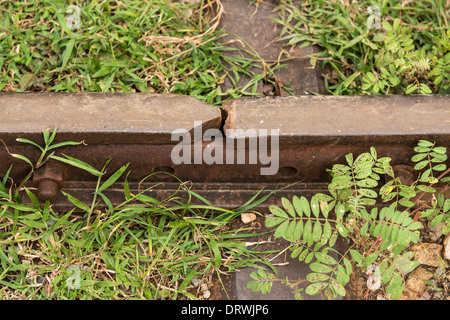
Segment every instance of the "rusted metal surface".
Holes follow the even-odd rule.
[[[263,294],[260,292],[254,292],[247,287],[247,282],[254,280],[250,277],[250,273],[258,270],[252,267],[243,268],[230,275],[221,275],[220,282],[216,275],[214,281],[214,285],[211,292],[214,299],[219,300],[293,300],[297,299],[312,300],[323,300],[327,298],[322,295],[312,296],[305,294],[304,291],[309,283],[305,278],[310,271],[308,266],[304,261],[300,261],[296,258],[291,258],[291,250],[284,250],[291,244],[283,239],[273,239],[273,234],[262,234],[269,230],[264,225],[264,218],[259,217],[251,223],[256,233],[260,233],[263,235],[255,235],[255,237],[247,238],[248,242],[258,243],[256,250],[260,251],[269,250],[278,250],[278,252],[266,255],[266,259],[276,266],[279,276],[284,281],[275,281],[273,282],[270,294]],[[344,297],[337,297],[336,300],[355,300],[363,297],[362,286],[362,282],[360,277],[353,277],[346,287],[347,295]],[[340,238],[335,246],[338,251],[344,252],[348,249],[348,245]],[[238,221],[233,224],[232,228],[238,229],[248,227],[248,226]],[[337,254],[333,258],[338,259]]]
[[[33,185],[37,187],[37,195],[40,200],[45,201],[51,201],[55,199],[58,195],[58,191],[63,187],[63,174],[61,165],[53,161],[48,162],[42,167],[36,170],[33,175]]]
[[[312,92],[324,94],[326,92],[320,68],[313,68],[307,56],[319,52],[315,46],[298,47],[286,46],[287,41],[279,41],[282,26],[271,19],[280,18],[280,13],[274,11],[277,2],[271,0],[265,1],[257,1],[255,5],[250,5],[248,0],[221,0],[225,12],[221,18],[221,27],[225,28],[230,34],[223,39],[230,48],[239,49],[239,52],[229,51],[228,56],[241,55],[248,58],[254,58],[255,54],[268,65],[286,64],[286,66],[274,72],[279,81],[287,85],[292,91],[294,95],[304,95]],[[271,74],[267,77],[273,82],[265,81],[258,85],[257,93],[270,96],[279,95],[285,96],[289,95],[284,89],[278,90],[275,79]],[[242,74],[239,84],[246,84],[250,80],[249,76]],[[233,86],[227,77],[223,86],[225,91]],[[265,68],[260,62],[258,67],[250,70],[259,73]]]
[[[259,189],[281,189],[295,183],[289,190],[320,190],[330,179],[326,170],[336,163],[342,163],[349,152],[356,154],[368,151],[371,146],[376,148],[379,155],[392,157],[392,163],[406,173],[410,181],[414,177],[414,172],[407,172],[413,164],[410,160],[412,149],[420,138],[437,141],[442,145],[450,145],[450,119],[448,96],[422,97],[318,97],[308,96],[234,100],[224,107],[226,118],[221,129],[222,118],[217,108],[197,103],[190,98],[140,94],[136,95],[108,94],[108,98],[97,95],[87,98],[88,94],[0,94],[0,102],[4,107],[0,125],[0,137],[6,144],[10,152],[24,155],[35,162],[41,154],[36,147],[15,141],[16,137],[27,138],[42,144],[42,127],[57,127],[59,132],[55,142],[68,140],[85,141],[85,145],[64,147],[56,150],[58,154],[63,153],[86,162],[100,170],[107,159],[112,158],[105,178],[126,163],[130,163],[128,180],[132,183],[138,183],[147,176],[161,170],[170,172],[182,181],[191,181],[194,189],[212,196],[211,202],[229,207],[244,203]],[[261,169],[269,166],[258,162],[251,165],[248,160],[252,150],[245,134],[248,129],[257,130],[279,129],[278,171],[273,175],[261,175]],[[178,128],[193,133],[197,119],[203,123],[202,135],[209,128],[220,129],[227,135],[230,129],[242,129],[243,133],[219,140],[194,142],[187,147],[191,150],[191,162],[174,164],[171,153],[177,141],[171,140],[171,133]],[[64,207],[64,197],[54,195],[55,190],[85,183],[89,185],[96,182],[96,177],[83,170],[58,162],[60,172],[58,178],[48,179],[57,182],[58,189],[54,183],[46,182],[48,191],[44,197],[55,198],[55,207]],[[0,173],[6,172],[11,164],[15,163],[12,174],[17,179],[24,177],[29,171],[27,163],[13,159],[3,146],[0,150]],[[206,164],[203,160],[195,164],[195,152],[204,154],[208,148],[214,149],[219,163]],[[27,106],[40,111],[35,124],[22,127],[29,117],[28,113],[18,112]],[[146,183],[164,182],[177,183],[171,175],[157,174],[146,179]],[[178,123],[173,123],[170,118],[158,117],[158,110],[164,110],[165,114],[184,115]],[[227,148],[223,144],[233,141],[233,157],[231,163],[227,163]],[[33,186],[38,188],[45,166],[36,171]],[[92,113],[101,118],[101,111],[107,115],[100,121],[85,118]],[[57,109],[64,109],[64,118],[50,116]],[[239,148],[237,140],[247,140],[245,148]],[[246,163],[238,164],[238,158],[242,155]],[[142,112],[144,104],[153,111]],[[190,106],[198,111],[188,112]],[[125,102],[128,96],[132,102]]]

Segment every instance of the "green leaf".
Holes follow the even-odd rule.
[[[365,222],[361,228],[360,231],[361,236],[365,236],[367,234],[368,226],[369,228],[369,223],[367,222]]]
[[[331,185],[336,189],[342,189],[347,188],[351,186],[351,177],[346,175],[339,175],[341,176],[337,176],[333,177]]]
[[[315,255],[316,259],[320,262],[329,265],[335,265],[337,264],[336,260],[332,257],[328,255],[324,252],[316,252]]]
[[[265,221],[265,226],[269,228],[273,227],[285,221],[285,219],[278,217],[268,217]]]
[[[289,241],[293,241],[294,232],[296,227],[296,221],[291,221],[288,226],[284,235],[283,234],[283,238]]]
[[[49,147],[48,150],[50,150],[61,147],[66,146],[70,146],[79,145],[83,143],[83,141],[79,142],[69,141],[65,141],[67,142],[63,142],[55,144]]]
[[[220,268],[222,258],[220,250],[215,240],[212,235],[208,232],[210,243],[210,247],[212,251],[214,258],[213,260],[215,268],[218,269]]]
[[[316,220],[316,222],[314,224],[312,238],[313,236],[313,240],[317,242],[320,241],[322,234],[322,228],[321,224],[319,220]]]
[[[324,282],[317,282],[310,285],[305,289],[305,293],[306,293],[309,295],[316,295],[322,290],[328,287],[328,283]]]
[[[408,85],[408,86],[405,92],[406,94],[410,94],[417,90],[417,84],[412,84]]]
[[[350,249],[350,253],[353,259],[358,263],[362,263],[364,258],[363,257],[358,251],[352,249],[351,251]]]
[[[399,229],[397,225],[395,225],[395,224],[391,226],[392,230],[390,234],[389,240],[393,242],[397,242],[397,238]]]
[[[22,160],[26,162],[33,168],[33,164],[32,163],[29,159],[24,156],[17,154],[10,154],[12,157]]]
[[[299,220],[296,225],[295,229],[293,233],[293,238],[295,241],[300,240],[302,235],[303,229],[303,221],[301,220]]]
[[[346,273],[349,277],[352,273],[352,269],[353,270],[351,262],[346,258],[344,256],[343,261],[346,269]]]
[[[314,252],[310,252],[306,257],[305,259],[305,263],[308,263],[306,264],[310,263],[314,256]]]
[[[424,167],[428,165],[429,161],[427,160],[423,160],[425,161],[422,161],[416,164],[414,167],[415,170],[420,170],[424,168]]]
[[[397,291],[403,291],[404,287],[402,289],[402,281],[403,283],[402,277],[397,274],[395,274],[392,278],[389,284],[386,289],[386,291],[388,294],[395,295],[399,292]]]
[[[392,27],[388,21],[384,20],[383,19],[382,25],[388,32],[392,30]]]
[[[348,232],[344,225],[340,222],[336,224],[337,231],[338,231],[341,236],[346,237],[347,237]]]
[[[398,203],[402,206],[406,207],[407,208],[413,207],[414,205],[415,204],[411,201],[404,199],[400,199]]]
[[[433,148],[433,151],[439,154],[446,154],[446,151],[447,149],[443,147],[437,147]]]
[[[322,273],[309,273],[306,277],[306,279],[310,282],[317,282],[326,281],[330,278],[329,275]]]
[[[445,213],[449,211],[450,209],[450,199],[446,199],[443,205],[443,212]]]
[[[377,80],[375,76],[372,72],[368,72],[367,75],[367,76],[370,80],[372,83],[376,83]]]
[[[421,224],[419,221],[417,221],[411,224],[407,227],[409,231],[410,229],[411,231],[420,229],[422,225]]]
[[[24,187],[25,190],[30,200],[36,208],[40,208],[40,204],[38,199],[28,188]]]
[[[312,197],[310,202],[311,210],[314,216],[318,218],[319,217],[320,209],[319,202],[315,195]]]
[[[73,212],[75,209],[75,208],[73,209],[64,215],[60,218],[53,224],[51,226],[52,231],[56,230],[60,225],[66,221]]]
[[[77,167],[86,171],[90,173],[95,176],[100,176],[104,174],[88,164],[82,161],[69,156],[62,154],[66,157],[64,158],[57,156],[52,155],[51,158],[66,163],[75,167]]]
[[[435,166],[434,165],[433,170],[438,171],[445,171],[447,167],[446,166],[445,164],[440,164]]]
[[[345,157],[347,162],[351,167],[353,164],[353,154],[351,153],[348,154],[347,153]]]
[[[377,186],[378,184],[379,183],[375,180],[370,178],[365,178],[367,179],[359,180],[356,184],[359,186],[365,188],[373,188]]]
[[[440,214],[440,215],[435,216],[430,223],[430,226],[434,228],[435,227],[437,227],[442,221],[444,217],[444,214]]]
[[[293,205],[299,217],[301,217],[303,216],[303,212],[302,207],[300,200],[297,196],[294,196],[293,199]]]
[[[74,197],[67,193],[63,191],[61,191],[63,195],[65,195],[72,204],[86,212],[90,212],[90,207]]]
[[[326,220],[323,226],[322,237],[325,243],[329,240],[332,234],[332,229],[331,224],[327,221]]]
[[[307,220],[305,224],[304,223],[303,234],[303,238],[305,241],[309,241],[310,239],[311,234],[312,230],[312,225],[311,220]]]
[[[424,147],[418,146],[414,148],[414,151],[418,153],[420,153],[429,152],[431,149],[427,147]]]
[[[424,95],[428,95],[432,93],[432,90],[425,84],[420,84],[420,93]]]
[[[368,256],[364,258],[363,263],[364,266],[368,266],[372,264],[377,258],[379,254],[378,252],[374,252],[368,255]]]
[[[274,205],[270,205],[269,208],[270,212],[276,216],[287,219],[288,218],[288,214],[282,209]]]
[[[436,192],[436,189],[430,186],[422,185],[418,185],[416,186],[418,190],[425,192],[434,193]]]
[[[346,268],[343,266],[339,264],[338,266],[337,264],[337,272],[335,272],[336,275],[335,280],[340,284],[343,286],[345,286],[350,280],[349,274],[348,276]]]
[[[299,202],[302,212],[308,217],[312,216],[311,215],[311,212],[309,204],[307,199],[303,196],[302,195]]]
[[[426,156],[427,158],[427,153],[422,153],[414,155],[411,159],[412,162],[417,162],[425,158]]]
[[[300,261],[301,261],[305,260],[306,256],[307,256],[309,251],[307,247],[306,249],[305,249],[299,254],[298,259]]]
[[[33,82],[36,77],[36,75],[31,73],[25,73],[21,78],[19,82],[19,84],[22,90],[26,90]]]
[[[346,295],[346,291],[345,289],[341,284],[336,281],[332,281],[331,284],[332,289],[334,289],[334,290],[337,294],[341,296],[345,296]]]
[[[108,208],[109,213],[114,213],[114,206],[113,206],[111,201],[102,193],[100,192],[96,192],[96,194],[100,196],[106,204]]]
[[[417,261],[409,261],[402,265],[402,266],[400,271],[405,274],[406,274],[412,271],[421,264]]]
[[[284,208],[286,212],[287,212],[293,217],[295,217],[295,212],[294,208],[292,204],[287,198],[283,197],[282,197],[281,201]]]
[[[20,222],[30,227],[40,229],[46,229],[47,225],[45,223],[31,220],[23,220]]]
[[[340,203],[338,204],[337,204],[335,208],[335,212],[337,217],[337,220],[342,220],[343,216],[344,215],[346,210],[345,209],[345,205],[341,203]]]
[[[331,236],[329,240],[329,246],[332,247],[335,245],[336,241],[337,241],[338,233],[337,231],[334,231]]]
[[[393,26],[393,30],[397,30],[400,24],[400,19],[396,18],[394,20]]]
[[[289,221],[287,220],[286,220],[275,230],[274,237],[278,238],[283,237],[285,236],[286,232],[287,229],[289,225]]]
[[[430,147],[434,146],[434,143],[426,140],[419,140],[418,145],[418,146],[425,147]]]
[[[44,150],[41,146],[34,142],[30,140],[22,138],[17,138],[16,141],[24,143],[32,144],[33,145],[40,149],[41,151],[45,151]]]
[[[328,273],[332,271],[334,269],[328,265],[321,263],[315,262],[310,264],[310,269],[315,272],[322,273]]]
[[[346,89],[355,79],[361,72],[359,71],[354,73],[346,79],[343,84]]]
[[[71,39],[67,42],[65,50],[62,56],[62,64],[61,69],[64,70],[72,54],[73,48],[75,43],[75,39]]]
[[[379,197],[378,196],[378,193],[377,195],[376,191],[369,189],[358,189],[358,193],[366,197],[375,198]]]
[[[128,168],[129,164],[129,163],[123,166],[119,169],[112,175],[101,185],[97,191],[97,192],[101,192],[108,188],[109,187],[120,178],[127,168]]]

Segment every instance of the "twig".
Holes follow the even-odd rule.
[[[424,296],[424,295],[419,292],[418,292],[415,290],[405,285],[405,288],[417,294],[426,300],[430,300]]]

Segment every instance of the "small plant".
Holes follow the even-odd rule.
[[[277,9],[280,13],[280,18],[274,20],[282,26],[280,39],[286,40],[288,45],[298,45],[302,46],[317,45],[323,51],[309,56],[312,67],[321,62],[325,72],[325,85],[329,93],[335,95],[388,94],[444,94],[449,92],[450,82],[450,35],[447,18],[450,13],[450,8],[445,1],[409,2],[394,0],[375,3],[371,1],[305,1],[299,6],[291,0],[279,1]],[[375,25],[368,23],[376,7],[376,19],[380,22]]]
[[[406,27],[400,25],[400,19],[395,19],[392,26],[388,21],[383,21],[383,26],[387,33],[383,41],[385,46],[380,48],[378,53],[375,57],[376,71],[368,72],[363,78],[362,90],[371,91],[376,94],[380,92],[388,94],[394,89],[407,94],[431,94],[432,92],[426,82],[432,82],[436,85],[448,90],[450,83],[450,51],[444,46],[429,52],[423,50],[416,50],[413,41],[410,30]],[[442,42],[448,42],[450,38],[450,33],[447,33]]]
[[[66,155],[55,155],[58,147],[81,144],[77,142],[52,143],[57,131],[44,130],[44,147],[30,140],[21,139],[17,141],[33,145],[42,152],[37,164],[22,155],[11,155],[30,164],[32,171],[50,159],[85,170],[93,175],[97,180],[92,201],[84,202],[67,193],[63,192],[74,208],[67,212],[55,212],[50,202],[40,203],[25,181],[16,186],[10,174],[11,166],[0,180],[0,299],[115,299],[196,299],[203,298],[200,286],[191,284],[193,279],[209,283],[214,273],[220,278],[222,274],[260,263],[276,272],[274,267],[247,244],[245,238],[256,235],[245,228],[234,230],[228,228],[228,223],[268,197],[257,194],[241,207],[233,211],[214,207],[205,199],[188,188],[179,180],[179,191],[184,190],[188,193],[188,200],[183,201],[177,192],[166,199],[156,199],[147,194],[150,187],[135,193],[130,187],[127,178],[128,163],[105,178],[105,173],[110,161],[106,160],[101,170],[85,162]],[[109,200],[105,191],[115,185],[122,176],[124,201],[115,205]],[[23,203],[20,196],[25,191],[31,201],[30,205]],[[201,200],[201,204],[194,205],[190,202],[195,198]],[[100,200],[106,205],[106,209],[99,209]]]
[[[421,140],[415,148],[416,153],[412,158],[419,177],[410,185],[405,185],[395,174],[388,157],[378,157],[375,148],[354,158],[352,153],[346,155],[347,164],[335,164],[330,171],[332,179],[328,186],[329,194],[317,193],[309,200],[303,196],[294,196],[291,200],[282,197],[282,206],[271,206],[269,211],[273,214],[265,220],[265,226],[274,228],[274,237],[283,238],[290,242],[291,257],[299,259],[309,265],[311,271],[305,279],[311,283],[306,287],[305,293],[311,295],[323,293],[330,299],[346,295],[345,287],[355,267],[370,275],[369,289],[377,289],[383,284],[391,299],[398,299],[405,289],[404,274],[413,270],[420,264],[413,259],[415,252],[407,250],[410,244],[419,242],[421,224],[417,219],[422,218],[430,219],[433,226],[444,222],[443,234],[450,232],[450,199],[444,199],[444,193],[449,187],[450,177],[446,177],[449,171],[444,163],[447,159],[446,148],[437,146],[432,142]],[[250,288],[267,292],[270,288],[269,282],[275,278],[258,272],[254,281],[249,282]],[[339,236],[348,241],[349,247],[347,251],[341,252],[333,248]],[[440,192],[437,188],[438,182],[446,184]],[[384,204],[381,208],[375,205],[378,201]],[[421,200],[427,194],[429,199]],[[387,182],[383,178],[388,177]]]

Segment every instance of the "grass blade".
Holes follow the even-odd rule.
[[[77,167],[86,171],[90,173],[95,176],[100,176],[104,174],[85,162],[63,154],[66,158],[64,158],[57,156],[52,155],[51,158],[66,163],[75,167]]]

